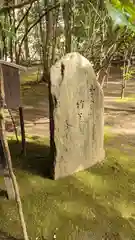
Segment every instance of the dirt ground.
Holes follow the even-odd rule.
[[[126,135],[128,135],[128,142],[130,137],[135,131],[135,83],[135,79],[127,82],[127,87],[125,91],[125,99],[123,100],[120,99],[121,85],[121,73],[117,70],[113,70],[109,78],[108,85],[104,87],[104,101],[105,111],[104,116],[105,122],[105,126],[110,127],[112,132],[122,135],[124,138],[124,140],[122,136],[122,141],[125,141]],[[26,135],[39,136],[44,137],[49,135],[49,130],[48,107],[48,99],[47,86],[44,84],[39,84],[28,87],[27,83],[22,89],[22,98],[23,102],[24,112],[25,127]],[[9,135],[13,134],[13,127],[11,121],[9,117],[9,113],[7,111],[6,116],[6,128]],[[17,123],[18,134],[20,134],[19,120],[18,113],[13,111],[13,115],[15,116],[16,125]],[[35,68],[33,74],[30,69],[28,78],[30,79],[35,78]]]
[[[129,81],[127,81],[127,86],[125,92],[125,98],[123,99],[120,98],[121,88],[121,75],[117,73],[117,74],[114,73],[110,76],[107,88],[105,85],[104,89],[104,93],[105,97],[104,96],[105,115],[104,113],[105,121],[105,126],[111,127],[111,131],[117,134],[121,135],[122,141],[122,142],[126,141],[126,137],[127,138],[129,143],[131,137],[129,137],[135,133],[135,78]],[[133,137],[132,136],[132,140],[131,143],[133,141]],[[134,141],[135,143],[135,138]]]

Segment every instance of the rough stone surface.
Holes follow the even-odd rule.
[[[54,135],[56,150],[55,175],[55,179],[70,175],[80,170],[86,169],[98,162],[104,159],[104,102],[103,92],[99,84],[96,79],[96,76],[92,67],[92,66],[88,60],[78,53],[74,52],[66,55],[51,68],[51,91],[55,99],[56,106],[54,112],[54,121],[55,125],[54,129]]]

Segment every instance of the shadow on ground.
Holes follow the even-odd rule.
[[[3,197],[7,199],[8,197],[7,192],[5,190],[1,189],[0,190],[0,197]]]
[[[20,239],[16,238],[15,238],[11,236],[4,232],[0,231],[0,240],[24,240],[22,239],[18,238]]]
[[[9,140],[9,145],[11,153],[13,166],[18,169],[24,170],[38,175],[46,177],[50,177],[50,173],[52,165],[50,158],[50,150],[49,146],[44,144],[45,143],[38,143],[38,140],[33,142],[27,142],[26,145],[26,157],[24,157],[21,153],[21,148],[22,150],[21,143],[22,142],[16,143],[16,141],[14,140]]]

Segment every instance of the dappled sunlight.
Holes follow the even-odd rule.
[[[135,105],[135,97],[126,97],[124,98],[120,99],[122,98],[116,98],[116,102],[125,102],[123,103],[128,102],[134,102]]]

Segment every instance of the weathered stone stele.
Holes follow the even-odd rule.
[[[92,67],[89,61],[77,52],[73,52],[68,54],[61,59],[52,66],[50,75],[51,77],[51,92],[55,99],[54,120],[54,138],[56,150],[55,169],[54,168],[55,175],[55,179],[61,178],[67,176],[84,169],[88,168],[94,164],[103,160],[105,155],[104,150],[104,99],[103,92],[99,84],[96,79],[96,76]]]

